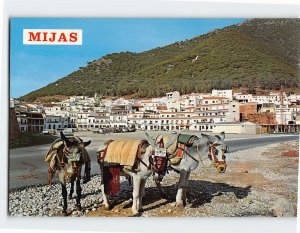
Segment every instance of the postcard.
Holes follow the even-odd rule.
[[[300,113],[299,68],[299,19],[289,18],[68,18],[30,18],[12,17],[10,21],[9,115],[8,217],[40,216],[85,217],[236,217],[297,217],[297,211]]]

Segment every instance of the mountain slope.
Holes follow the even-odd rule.
[[[185,41],[178,42],[161,48],[154,49],[141,53],[134,53],[126,52],[110,54],[89,63],[86,67],[82,67],[65,77],[40,89],[25,95],[21,99],[31,101],[41,96],[64,95],[92,95],[97,92],[103,95],[117,96],[132,94],[138,97],[151,97],[164,95],[168,91],[178,90],[182,93],[201,92],[207,92],[214,88],[229,88],[243,86],[253,87],[259,85],[267,89],[278,89],[282,85],[286,87],[297,87],[299,83],[299,50],[300,38],[299,34],[300,24],[299,19],[255,19],[219,30]],[[198,54],[198,60],[192,61]]]

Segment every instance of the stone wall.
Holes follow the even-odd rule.
[[[16,115],[15,110],[14,108],[10,108],[9,113],[9,137],[10,141],[21,137],[21,133],[17,119]]]

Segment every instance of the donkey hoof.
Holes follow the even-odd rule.
[[[141,213],[140,212],[136,210],[132,210],[132,214],[135,216],[137,216]]]
[[[66,210],[63,210],[62,212],[63,216],[68,216],[68,214]]]
[[[110,206],[104,206],[104,208],[107,212],[108,211],[110,210]]]
[[[184,204],[182,203],[178,203],[176,202],[175,206],[178,207],[183,208],[184,206]]]

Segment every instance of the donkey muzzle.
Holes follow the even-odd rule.
[[[219,161],[219,162],[214,164],[214,165],[216,168],[219,174],[220,173],[225,173],[227,166],[226,162],[224,161]]]

